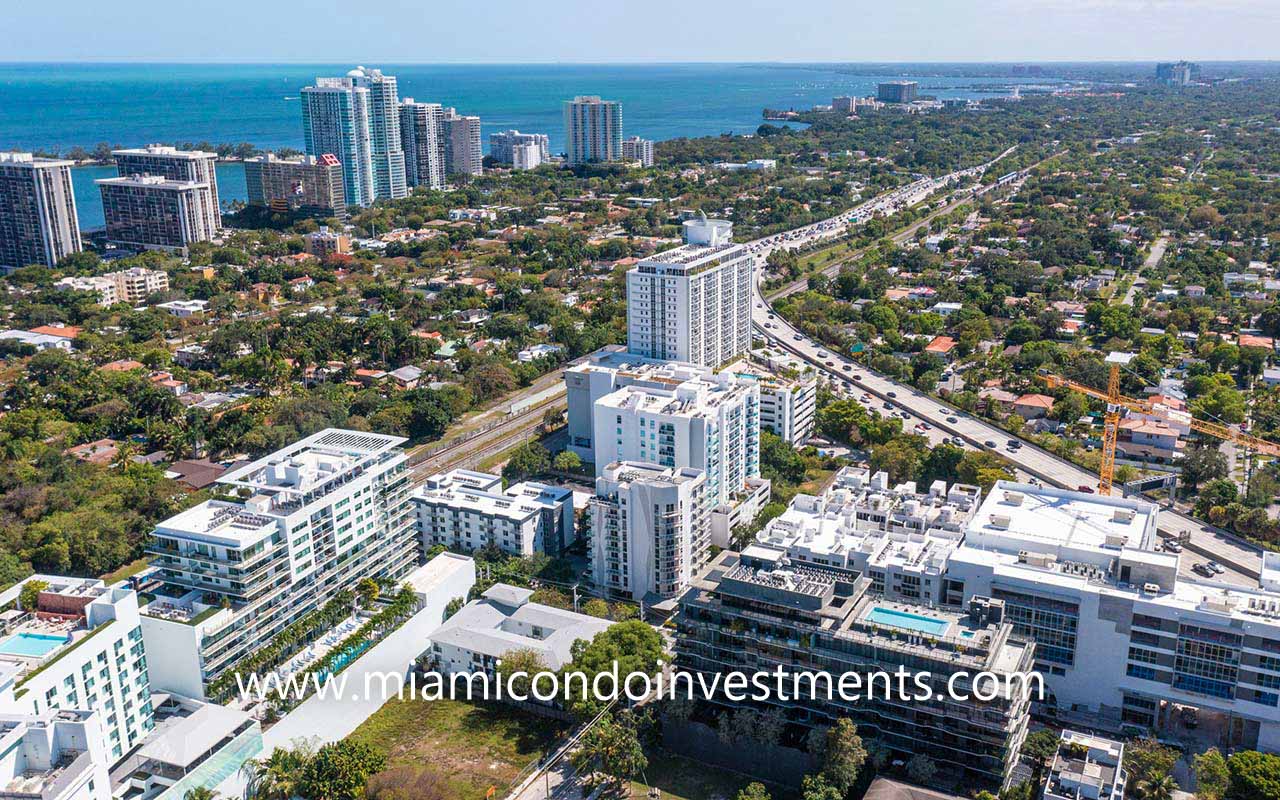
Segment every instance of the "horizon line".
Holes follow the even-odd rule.
[[[438,61],[347,59],[325,60],[198,59],[100,58],[39,58],[0,60],[0,66],[23,65],[119,65],[123,64],[140,65],[234,65],[257,66],[293,65],[297,66],[372,63],[413,66],[655,66],[710,65],[857,66],[902,65],[989,66],[1022,65],[1129,65],[1159,63],[1166,60],[1182,60],[1208,64],[1280,64],[1280,59],[1242,59],[1200,58],[1181,56],[1177,58],[1110,59],[1100,58],[1032,60],[1022,59],[966,60],[877,60],[855,61],[757,60],[672,60],[650,61],[606,61],[561,59],[553,60],[499,61],[458,60]]]

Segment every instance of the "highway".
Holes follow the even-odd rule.
[[[889,379],[805,336],[775,313],[759,287],[767,255],[778,247],[801,247],[831,235],[823,227],[806,236],[807,228],[753,243],[757,259],[757,279],[754,284],[753,321],[756,330],[781,347],[803,359],[832,378],[853,386],[855,390],[876,397],[881,405],[887,403],[945,433],[959,437],[975,447],[999,453],[1019,469],[1045,483],[1073,490],[1097,485],[1097,476],[1027,441],[1020,440],[987,421],[981,420],[907,385]],[[1190,517],[1172,510],[1161,510],[1160,529],[1170,535],[1191,534],[1187,550],[1222,564],[1228,571],[1217,580],[1235,585],[1256,585],[1261,563],[1260,551]],[[891,214],[900,207],[892,194],[871,203],[882,213]],[[1180,559],[1184,573],[1195,555]],[[953,176],[948,176],[933,182],[941,187]],[[902,242],[910,233],[904,232],[893,238]],[[922,198],[927,192],[913,191],[911,196]],[[1009,447],[1010,440],[1020,441],[1020,447]]]

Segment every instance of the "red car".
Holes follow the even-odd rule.
[[[1079,485],[1076,489],[1080,492],[1087,493],[1095,493],[1095,490],[1091,486],[1087,485]]]

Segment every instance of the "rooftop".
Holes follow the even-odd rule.
[[[527,649],[538,653],[549,669],[556,670],[570,662],[572,643],[579,639],[589,640],[612,624],[608,621],[530,601],[531,591],[499,583],[490,588],[480,598],[469,603],[451,617],[430,635],[432,642],[453,645],[465,650],[494,658],[500,658],[515,650]]]

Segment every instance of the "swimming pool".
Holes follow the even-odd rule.
[[[34,657],[42,657],[66,643],[69,638],[65,635],[54,635],[20,632],[0,642],[0,654],[4,654]]]
[[[906,629],[920,633],[935,636],[942,636],[951,625],[949,621],[877,606],[871,609],[866,618],[868,622]]]

